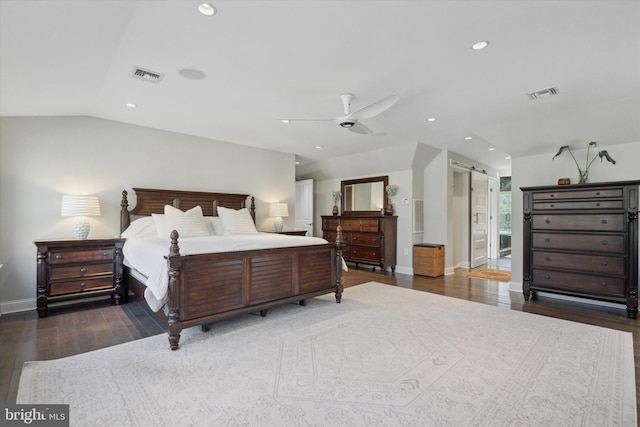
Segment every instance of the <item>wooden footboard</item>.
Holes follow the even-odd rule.
[[[170,349],[175,350],[179,347],[180,334],[183,328],[198,325],[206,325],[214,321],[248,312],[263,312],[269,308],[289,302],[298,301],[331,292],[335,293],[336,303],[340,302],[343,289],[341,282],[342,260],[342,241],[340,229],[340,243],[308,246],[180,256],[177,231],[172,231],[170,252],[167,258],[169,275],[168,312]]]

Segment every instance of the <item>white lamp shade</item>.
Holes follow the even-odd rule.
[[[274,203],[269,206],[269,216],[272,217],[287,217],[289,216],[288,207],[287,203]]]
[[[85,196],[63,195],[61,212],[61,216],[100,216],[100,208],[98,196]]]
[[[100,216],[100,209],[98,197],[94,196],[83,196],[63,195],[61,212],[61,216],[67,217],[70,216],[76,217],[73,224],[72,234],[75,239],[83,240],[88,238],[90,230],[90,224],[86,216]]]

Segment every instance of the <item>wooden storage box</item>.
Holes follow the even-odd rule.
[[[436,277],[444,275],[444,265],[445,249],[444,245],[438,244],[423,243],[414,245],[413,252],[413,269],[414,275],[423,275],[425,276]]]

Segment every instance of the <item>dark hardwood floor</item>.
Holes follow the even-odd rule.
[[[50,307],[48,317],[39,319],[36,310],[0,316],[0,403],[15,403],[16,395],[22,366],[25,361],[60,358],[155,335],[166,332],[164,321],[151,311],[144,301],[133,301],[121,306],[110,305],[108,299]],[[362,268],[358,270],[352,268],[342,276],[345,287],[373,281],[439,294],[495,306],[625,331],[633,334],[636,390],[636,399],[640,402],[640,320],[629,319],[623,306],[615,307],[600,306],[583,302],[575,302],[542,296],[525,304],[521,292],[510,292],[507,283],[464,277],[469,270],[459,269],[452,275],[433,278],[400,274],[383,274]],[[508,259],[489,265],[494,268],[509,269]]]

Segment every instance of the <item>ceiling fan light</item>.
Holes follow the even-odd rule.
[[[346,122],[341,122],[340,125],[341,126],[345,128],[350,128],[354,126],[355,124],[355,122],[351,121],[344,121]]]

